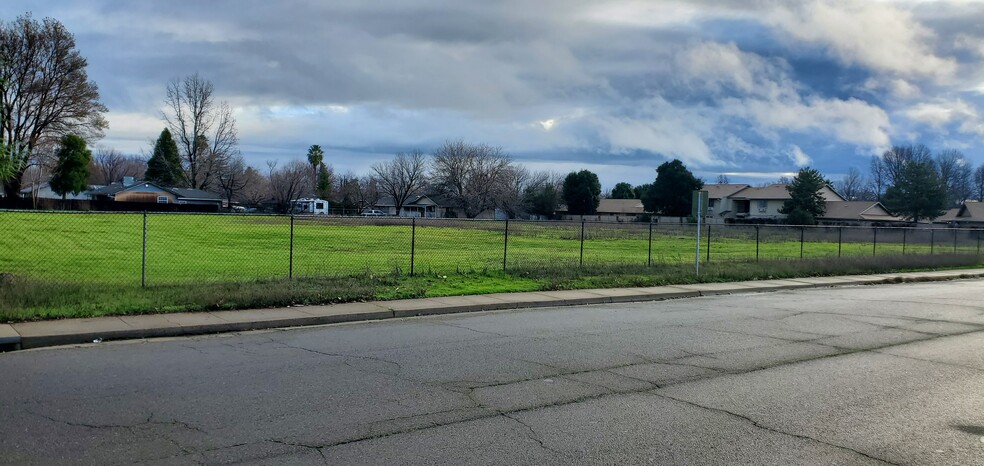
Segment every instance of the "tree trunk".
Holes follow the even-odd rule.
[[[20,191],[22,188],[22,181],[24,170],[22,169],[15,172],[13,177],[4,183],[4,192],[8,199],[15,199],[20,197]]]

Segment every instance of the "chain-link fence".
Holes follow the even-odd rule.
[[[222,214],[0,211],[0,274],[64,282],[153,285],[375,274],[439,274],[617,265],[640,266],[694,262],[696,250],[696,225],[672,224],[436,219],[382,217],[284,216],[276,215]],[[912,254],[981,254],[982,230],[949,228],[815,227],[759,225],[703,225],[700,236],[700,253],[702,262],[744,261]]]

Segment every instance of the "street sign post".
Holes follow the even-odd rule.
[[[695,263],[695,273],[699,276],[700,254],[700,239],[702,224],[702,217],[706,214],[708,207],[708,192],[696,190],[692,194],[692,209],[691,216],[696,218],[696,240]]]

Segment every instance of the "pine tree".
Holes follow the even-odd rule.
[[[88,167],[92,159],[91,151],[87,149],[85,140],[78,135],[70,134],[63,137],[57,155],[57,163],[50,184],[53,191],[61,195],[64,200],[69,192],[76,195],[86,189],[89,175]]]
[[[170,187],[185,186],[185,181],[177,146],[169,130],[166,127],[161,133],[154,146],[152,157],[148,161],[148,167],[145,173],[144,180],[156,183],[162,186]]]
[[[787,223],[804,225],[809,224],[816,224],[816,219],[821,217],[825,214],[826,200],[820,192],[824,187],[830,184],[818,170],[806,167],[800,170],[796,176],[786,188],[792,198],[785,201],[779,212],[787,215]]]

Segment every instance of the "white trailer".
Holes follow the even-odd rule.
[[[292,201],[292,207],[291,212],[295,214],[318,214],[325,215],[329,214],[329,201],[315,198],[302,198]]]

